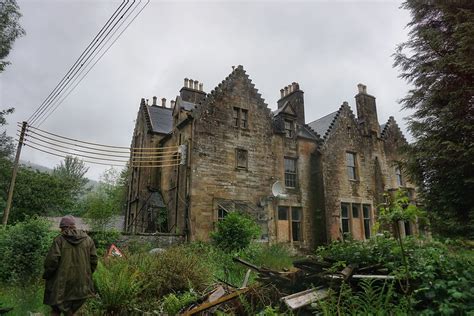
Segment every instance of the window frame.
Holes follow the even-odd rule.
[[[288,188],[293,188],[291,189],[297,188],[298,178],[298,172],[297,163],[298,159],[293,157],[284,157],[284,173],[285,187]],[[288,162],[292,162],[294,167],[293,170],[287,170],[287,160]]]
[[[235,151],[235,165],[236,169],[247,170],[248,170],[248,150],[247,150],[243,148],[236,148]],[[245,166],[239,164],[239,160],[240,156],[238,155],[241,153],[245,153]]]
[[[357,153],[349,151],[346,151],[346,172],[349,179],[350,180],[357,181],[358,179],[357,160]],[[351,159],[352,161],[349,160],[349,157],[353,158]],[[349,163],[353,162],[352,163],[352,164]]]
[[[276,209],[278,210],[276,215],[277,221],[285,221],[289,227],[289,231],[288,242],[293,243],[299,244],[304,242],[304,224],[303,226],[304,218],[304,210],[302,206],[278,205]],[[297,219],[295,215],[294,217],[296,211],[298,214]],[[298,240],[294,239],[296,233]],[[297,231],[295,232],[295,226],[297,227]],[[277,239],[279,233],[277,230]],[[279,216],[283,214],[285,216]]]
[[[284,123],[285,137],[288,138],[294,138],[295,131],[294,126],[294,121],[289,119],[284,119]],[[288,123],[288,127],[287,125]]]
[[[364,229],[364,237],[366,240],[370,239],[371,235],[372,221],[372,209],[370,204],[362,204],[363,227]],[[367,210],[367,216],[366,213],[366,208]],[[367,228],[366,226],[367,224]]]
[[[395,167],[395,173],[397,184],[400,187],[404,186],[403,175],[401,168],[399,164],[398,163]]]
[[[235,128],[244,129],[248,129],[249,125],[249,119],[248,121],[249,115],[249,111],[250,110],[239,107],[234,106],[233,108],[233,112],[232,116],[233,120],[233,127]]]
[[[340,222],[341,231],[344,238],[345,233],[346,234],[351,234],[352,229],[351,228],[351,219],[350,215],[351,209],[351,203],[343,202],[341,202],[340,205],[340,218],[341,224]],[[343,206],[346,206],[346,210],[347,214],[348,215],[344,216],[343,211]],[[344,231],[344,224],[345,220],[347,224],[347,231]]]

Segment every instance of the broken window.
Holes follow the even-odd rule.
[[[247,169],[248,165],[248,151],[244,149],[236,149],[236,167],[240,169]]]
[[[223,208],[224,207],[218,206],[217,219],[219,221],[221,221],[227,216],[228,212],[228,211]]]
[[[350,180],[356,180],[357,173],[356,172],[356,154],[351,152],[347,152],[346,155],[347,173]]]
[[[370,233],[371,227],[371,206],[366,204],[364,204],[363,207],[363,217],[364,223],[363,221],[364,226],[364,230],[365,238],[368,239],[370,238],[371,231]]]
[[[294,132],[293,121],[284,119],[285,134],[287,138],[293,138]]]
[[[296,159],[292,158],[286,158],[284,159],[285,177],[285,186],[289,188],[295,188],[296,186],[296,177],[297,173],[296,166]]]
[[[346,203],[341,203],[341,227],[343,235],[345,234],[349,234],[350,232],[350,228],[349,209],[350,205]]]
[[[299,207],[292,207],[291,217],[292,223],[292,240],[295,241],[300,241],[301,239],[301,227],[302,209]]]

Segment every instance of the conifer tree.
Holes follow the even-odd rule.
[[[413,20],[407,25],[410,29],[408,41],[399,45],[394,55],[395,61],[394,65],[401,70],[401,77],[408,81],[412,88],[402,100],[403,107],[415,111],[409,118],[409,129],[415,141],[407,147],[408,155],[407,167],[418,185],[426,208],[431,216],[433,228],[439,232],[452,235],[470,236],[474,235],[474,1],[454,1],[436,0],[430,1],[408,0],[401,6],[410,11]]]

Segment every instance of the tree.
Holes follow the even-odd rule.
[[[399,45],[394,55],[395,61],[394,65],[401,69],[400,77],[406,79],[413,87],[401,101],[404,109],[411,109],[415,112],[408,118],[409,129],[415,139],[413,143],[408,145],[406,166],[419,186],[425,207],[429,210],[433,229],[441,233],[468,237],[473,236],[474,228],[474,143],[474,1],[426,1],[408,0],[401,6],[411,12],[412,21],[407,25],[411,28],[408,41]]]
[[[6,135],[6,130],[4,130],[0,132],[0,159],[5,158],[9,158],[13,154],[14,148],[13,142],[11,137]],[[0,112],[0,127],[4,126],[7,124],[5,116],[9,114],[13,113],[14,109],[12,108],[8,108],[10,109],[2,110]]]
[[[239,250],[247,247],[253,239],[258,238],[260,235],[261,230],[257,223],[247,215],[236,212],[231,212],[227,214],[225,218],[217,223],[217,231],[211,232],[210,236],[214,243],[220,248],[228,252]]]
[[[114,215],[118,215],[122,212],[125,196],[126,171],[119,172],[117,169],[111,168],[103,173],[97,189],[89,193],[85,198],[83,207],[85,211],[85,215],[94,230],[105,231],[107,226],[111,221]]]
[[[53,171],[53,175],[60,178],[63,181],[70,193],[68,194],[71,198],[71,204],[75,205],[79,199],[86,191],[86,186],[89,181],[85,176],[85,175],[89,169],[82,160],[76,157],[70,156],[66,156],[63,162],[61,162],[59,166],[55,167]]]
[[[4,71],[5,67],[10,63],[4,60],[8,55],[12,47],[15,40],[19,37],[23,36],[25,33],[24,29],[20,26],[19,21],[21,15],[16,0],[2,0],[0,3],[0,73]]]

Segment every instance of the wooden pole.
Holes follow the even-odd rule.
[[[13,193],[15,185],[15,182],[19,164],[19,160],[24,139],[25,131],[26,131],[27,123],[25,120],[22,124],[22,127],[17,148],[17,150],[14,162],[12,176],[9,190],[5,209],[3,215],[2,222],[3,226],[7,224],[9,214],[11,207],[13,197]]]

